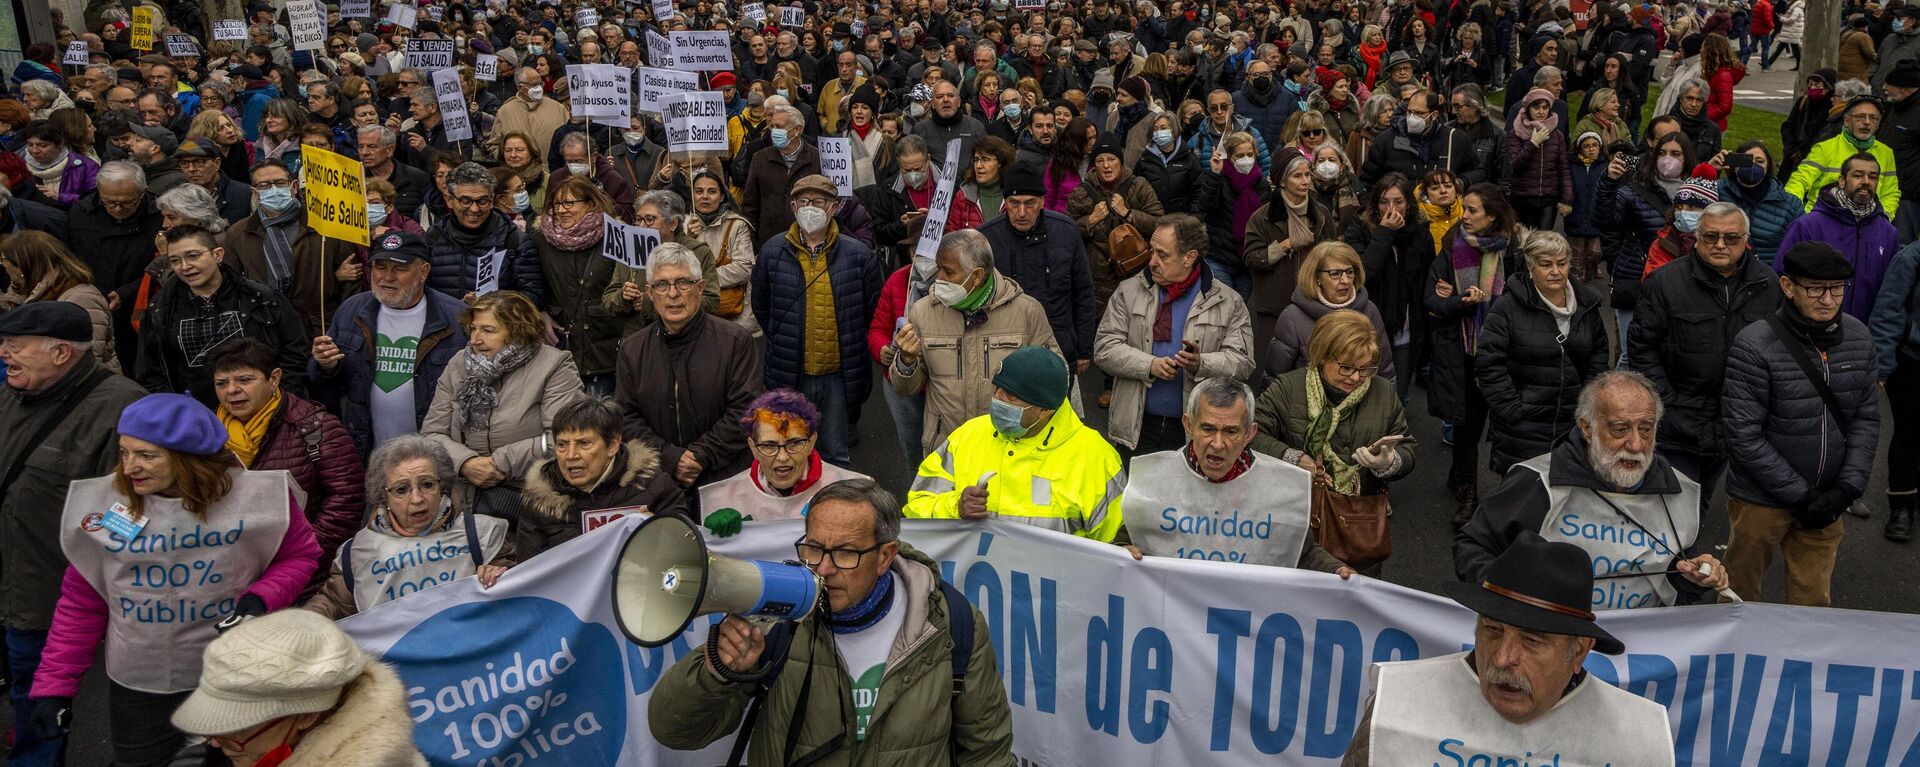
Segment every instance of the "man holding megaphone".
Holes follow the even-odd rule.
[[[649,708],[652,737],[672,749],[697,750],[741,729],[730,763],[759,765],[867,763],[859,756],[884,754],[901,763],[1012,766],[1010,710],[983,616],[941,578],[933,560],[897,539],[902,517],[895,497],[865,478],[828,484],[813,496],[803,535],[794,545],[800,560],[819,578],[824,594],[820,607],[797,622],[777,624],[770,632],[734,614],[716,626],[704,651],[687,654],[660,679],[654,698],[674,704]]]

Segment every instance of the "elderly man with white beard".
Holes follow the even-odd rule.
[[[1727,576],[1718,560],[1695,549],[1700,528],[1698,484],[1673,468],[1654,448],[1663,407],[1649,379],[1631,371],[1607,371],[1584,386],[1576,409],[1576,430],[1549,452],[1512,466],[1496,491],[1483,498],[1471,521],[1457,532],[1454,544],[1455,569],[1461,582],[1479,583],[1494,560],[1524,534],[1536,533],[1548,540],[1576,544],[1591,557],[1594,577],[1590,610],[1621,609],[1696,603],[1702,594],[1726,587]]]

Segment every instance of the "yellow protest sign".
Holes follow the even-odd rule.
[[[309,227],[321,235],[365,246],[369,244],[369,232],[363,163],[333,152],[307,145],[301,147],[302,156],[301,185],[304,190]]]
[[[152,7],[142,5],[134,8],[131,29],[131,34],[129,43],[132,48],[144,51],[151,51],[154,47],[155,38],[154,31],[154,11]]]

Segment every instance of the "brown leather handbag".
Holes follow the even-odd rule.
[[[722,318],[731,319],[739,317],[745,311],[747,287],[743,284],[737,286],[718,289],[719,301],[717,309],[714,314]],[[729,219],[724,230],[720,247],[716,253],[716,267],[731,265],[731,257],[727,250],[731,240],[730,236],[734,226],[740,222]]]
[[[1123,279],[1132,275],[1145,266],[1151,253],[1150,245],[1135,226],[1129,223],[1118,226],[1111,230],[1108,239],[1107,257],[1110,267],[1117,276]]]
[[[1375,494],[1351,496],[1335,492],[1321,479],[1315,478],[1311,493],[1311,531],[1315,541],[1336,558],[1358,571],[1383,562],[1391,556],[1392,547],[1388,523],[1388,495],[1384,492]]]

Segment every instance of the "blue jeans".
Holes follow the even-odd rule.
[[[850,465],[849,433],[851,429],[849,410],[844,383],[838,373],[821,376],[801,375],[798,389],[820,412],[820,427],[817,448],[824,460],[844,468]]]
[[[63,764],[67,740],[64,736],[49,740],[40,740],[31,735],[28,725],[34,706],[28,695],[46,643],[47,632],[5,628],[7,672],[12,681],[9,698],[13,711],[13,742],[6,754],[6,764],[12,767],[52,767]]]
[[[1618,327],[1618,340],[1620,352],[1616,367],[1622,370],[1630,369],[1628,357],[1628,333],[1633,313],[1633,309],[1616,309],[1616,316]]]
[[[881,384],[884,398],[895,425],[896,434],[904,456],[911,458],[910,463],[917,468],[919,461],[927,452],[923,445],[925,400],[924,393],[916,395],[905,395],[895,392],[890,383],[883,378]]]
[[[1248,273],[1212,260],[1207,260],[1206,263],[1214,279],[1231,287],[1245,301],[1250,298],[1251,288],[1251,279]]]

